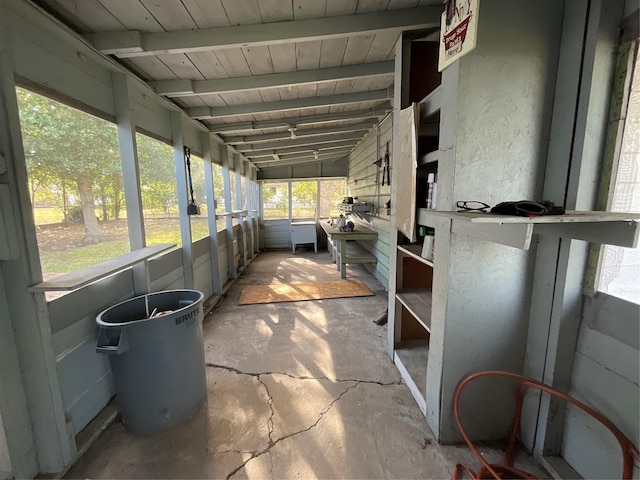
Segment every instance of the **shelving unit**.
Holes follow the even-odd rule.
[[[534,233],[544,235],[582,240],[595,243],[634,248],[638,245],[640,214],[593,211],[568,211],[563,215],[556,215],[529,217],[498,215],[486,213],[438,211],[421,208],[418,212],[418,224],[427,226],[434,224],[437,217],[451,218],[451,233],[460,234],[525,250],[529,250]]]
[[[397,226],[404,221],[410,224],[410,219],[417,208],[426,207],[428,173],[437,173],[440,156],[439,148],[440,134],[440,114],[442,95],[440,84],[440,75],[437,71],[437,42],[411,42],[410,86],[407,101],[419,104],[417,119],[414,157],[411,169],[404,167],[402,172],[393,171],[399,179],[392,197],[392,205],[396,205],[394,222],[398,228],[392,230],[392,235],[397,237],[397,242],[392,260],[395,264],[395,282],[391,282],[389,323],[390,327],[390,353],[400,373],[421,410],[426,416],[427,408],[427,376],[432,320],[432,291],[435,266],[433,262],[422,257],[422,238],[416,235],[417,241],[412,243],[406,228]],[[407,185],[412,185],[412,193],[408,195]],[[416,207],[408,208],[408,201]]]
[[[397,275],[394,318],[399,327],[399,336],[394,347],[394,360],[420,408],[425,412],[426,408],[425,394],[428,356],[431,327],[431,307],[434,263],[421,257],[421,246],[416,244],[406,244],[397,246]]]
[[[546,365],[553,365],[555,375],[562,369],[566,346],[576,342],[565,328],[569,317],[573,322],[582,285],[579,277],[589,246],[555,239],[577,239],[589,242],[632,247],[638,244],[640,216],[599,212],[569,212],[561,216],[524,217],[452,212],[458,200],[480,200],[492,205],[506,200],[537,199],[542,192],[548,199],[568,205],[585,205],[592,185],[580,185],[590,174],[594,145],[560,124],[566,123],[549,97],[558,78],[565,82],[573,72],[556,59],[569,50],[551,48],[562,29],[557,21],[554,29],[547,29],[556,5],[521,4],[511,22],[504,22],[504,8],[513,8],[507,0],[483,4],[476,49],[443,70],[441,77],[435,70],[438,58],[424,53],[428,46],[405,35],[396,47],[396,80],[394,84],[394,122],[392,192],[392,226],[390,234],[389,354],[412,393],[435,437],[444,444],[462,441],[454,418],[453,403],[456,387],[470,372],[484,370],[526,371],[547,372]],[[470,434],[474,439],[488,441],[502,438],[512,419],[511,388],[477,390],[461,407],[474,420]],[[422,241],[414,232],[413,225],[432,227],[435,231],[434,259],[430,263],[421,257]],[[550,419],[532,413],[524,430],[523,442],[545,437]],[[436,208],[427,208],[424,198],[428,173],[438,174]],[[419,103],[419,124],[410,129],[407,107]],[[412,169],[404,154],[411,141],[414,145]],[[576,157],[565,155],[576,139],[584,150],[575,150]],[[429,278],[429,285],[411,285],[412,277]],[[504,66],[512,63],[519,66],[505,76]],[[555,424],[545,442],[559,432]],[[569,369],[557,378],[566,383]],[[424,54],[415,56],[415,47]]]

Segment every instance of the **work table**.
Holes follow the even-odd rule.
[[[367,228],[357,224],[354,231],[342,231],[325,222],[321,222],[320,225],[327,236],[328,242],[331,246],[332,257],[336,263],[336,268],[341,274],[341,278],[346,279],[346,264],[368,264],[377,263],[377,259],[356,242],[358,240],[377,240],[378,234],[373,230]]]

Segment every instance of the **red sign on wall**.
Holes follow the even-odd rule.
[[[438,70],[441,71],[449,65],[474,49],[476,45],[479,0],[449,0],[443,13],[441,21],[440,48]]]

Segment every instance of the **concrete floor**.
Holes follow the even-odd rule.
[[[135,436],[126,432],[118,419],[112,423],[66,474],[66,478],[338,478],[450,478],[455,463],[461,461],[475,469],[479,465],[465,446],[438,446],[423,416],[386,352],[387,325],[379,326],[371,321],[386,310],[387,298],[383,286],[361,266],[348,267],[348,277],[361,279],[377,296],[261,305],[238,306],[237,301],[244,286],[253,284],[294,283],[340,279],[327,252],[314,253],[299,247],[297,255],[286,252],[267,252],[258,256],[229,290],[224,301],[204,322],[208,401],[196,414],[182,424],[150,437]],[[494,457],[495,451],[484,447],[486,455]]]

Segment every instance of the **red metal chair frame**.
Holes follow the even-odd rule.
[[[622,479],[631,479],[633,474],[633,458],[640,459],[640,453],[631,441],[612,423],[592,408],[573,398],[534,379],[513,373],[500,371],[485,371],[473,374],[462,381],[457,388],[454,397],[454,407],[456,422],[465,441],[474,454],[483,465],[477,473],[465,465],[457,464],[454,470],[453,479],[459,478],[460,473],[464,471],[473,479],[504,478],[516,478],[533,479],[538,478],[531,474],[513,467],[513,461],[516,439],[520,426],[524,393],[524,388],[533,388],[562,399],[584,411],[605,426],[619,442],[622,451],[623,461]],[[516,412],[513,426],[503,464],[489,464],[483,457],[474,445],[464,429],[459,415],[459,398],[464,387],[477,378],[488,376],[512,378],[518,380],[516,387]]]

